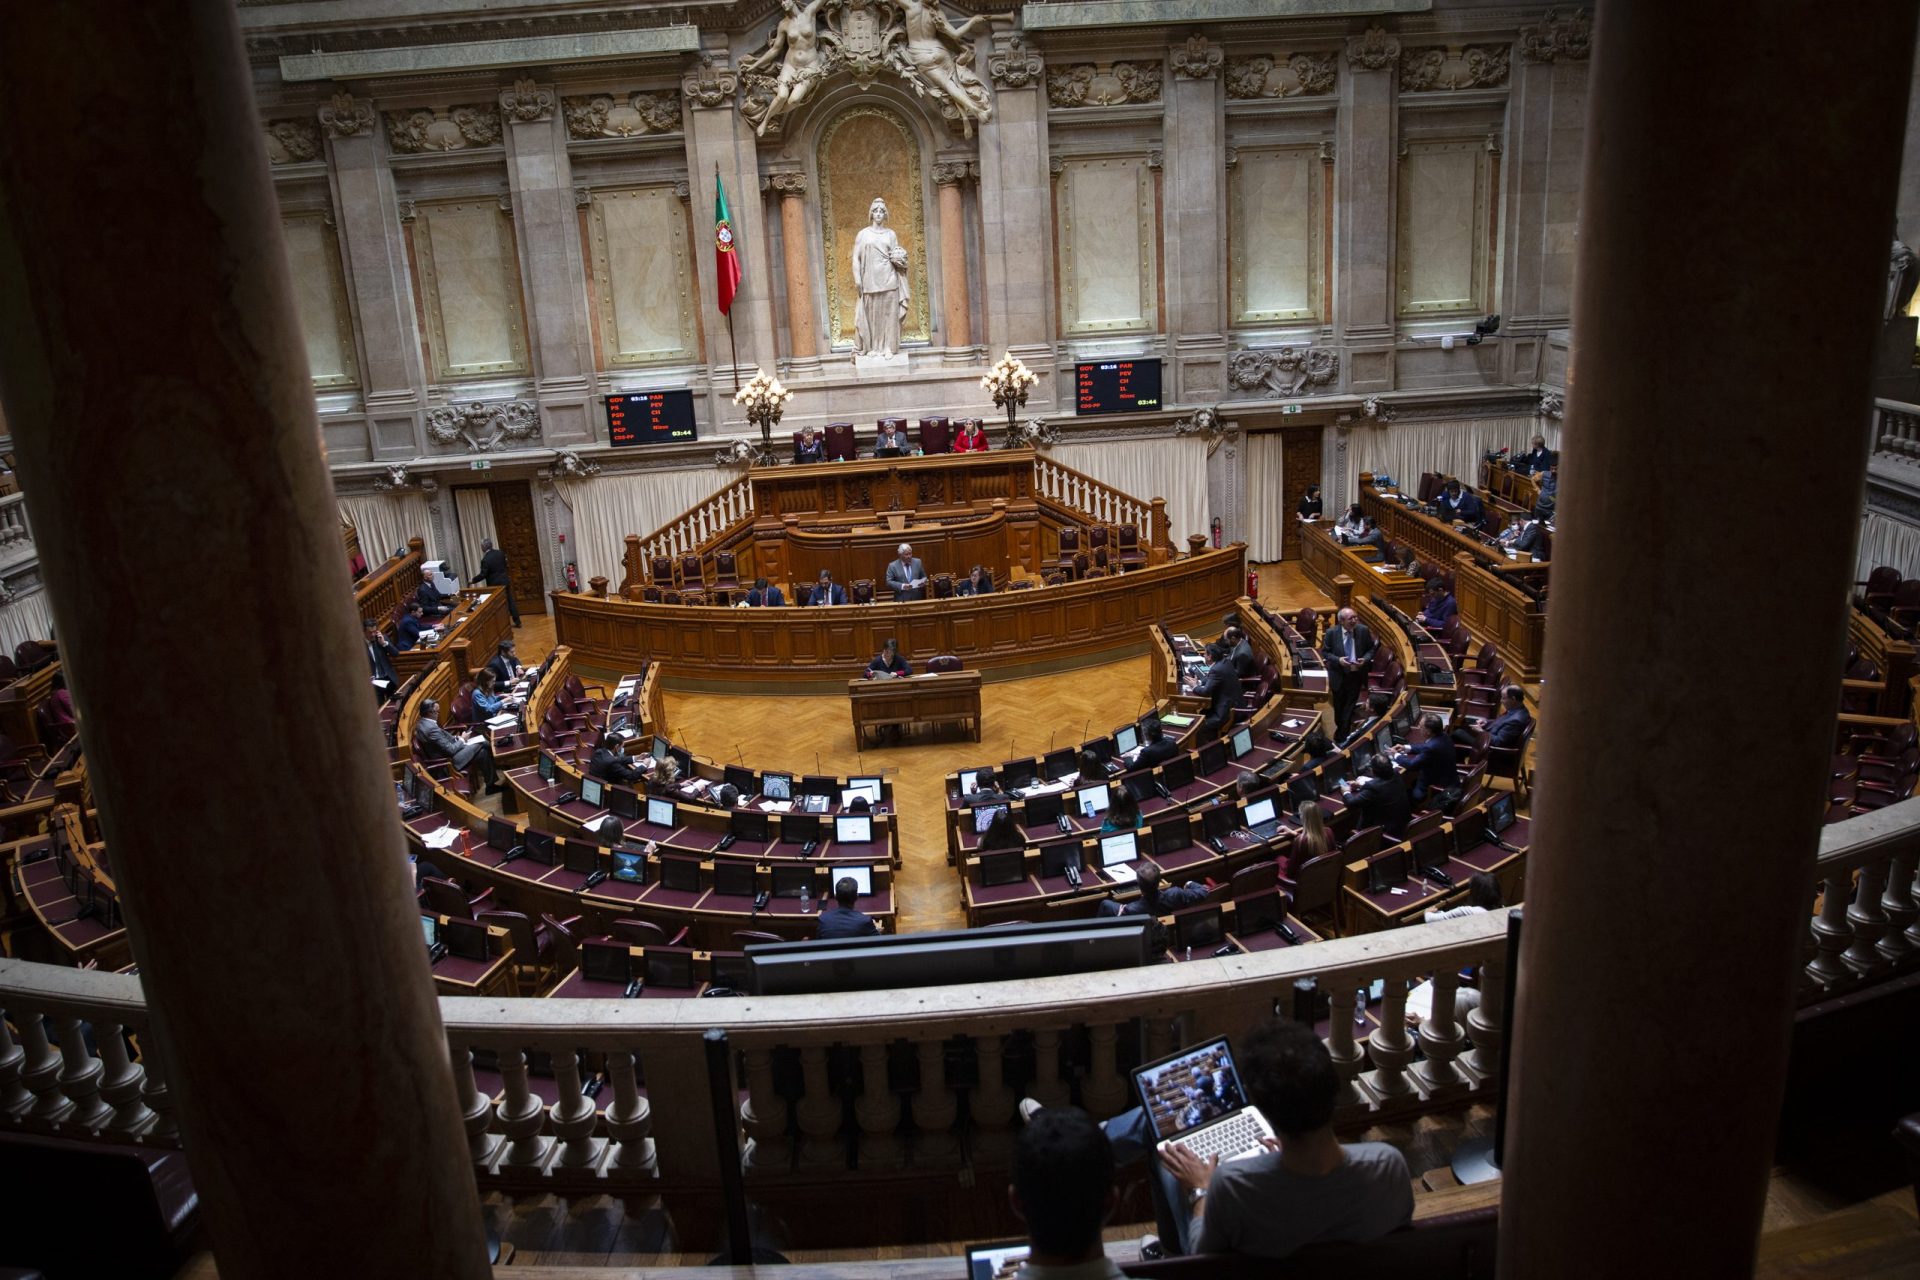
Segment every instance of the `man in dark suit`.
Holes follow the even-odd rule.
[[[411,650],[419,644],[422,632],[427,629],[422,616],[422,607],[416,602],[409,602],[396,628],[397,633],[395,648],[399,651]]]
[[[1197,732],[1197,741],[1207,741],[1218,735],[1231,720],[1241,690],[1241,680],[1226,643],[1216,642],[1208,648],[1212,663],[1194,686],[1193,693],[1209,698],[1209,708]]]
[[[1457,479],[1449,478],[1442,493],[1434,500],[1440,518],[1451,522],[1477,525],[1484,516],[1484,508],[1479,498],[1471,489],[1463,487]]]
[[[1537,435],[1532,438],[1530,451],[1517,456],[1512,463],[1512,469],[1521,473],[1536,475],[1557,465],[1557,453],[1547,448],[1544,437]]]
[[[366,644],[370,661],[371,675],[378,701],[383,703],[392,697],[400,682],[392,661],[393,647],[384,635],[378,622],[367,618],[363,623]]]
[[[1523,689],[1517,685],[1507,685],[1502,692],[1502,712],[1485,726],[1490,736],[1490,745],[1505,748],[1512,748],[1520,745],[1531,722],[1531,717],[1525,706]]]
[[[857,910],[858,884],[852,877],[841,877],[834,886],[835,905],[818,913],[816,938],[821,939],[846,938],[874,935],[880,932],[878,926],[869,916]]]
[[[611,735],[602,734],[596,742],[588,769],[590,775],[603,781],[618,783],[632,783],[642,780],[646,774],[646,769],[620,752],[618,740]]]
[[[913,555],[910,544],[902,543],[897,549],[897,559],[888,563],[885,575],[885,582],[896,602],[909,602],[925,599],[927,577],[923,562]]]
[[[417,589],[415,599],[427,617],[432,618],[442,617],[451,612],[453,607],[452,598],[441,594],[429,579],[424,578]]]
[[[435,700],[424,700],[421,705],[421,715],[415,734],[415,744],[451,761],[457,771],[484,779],[486,795],[500,794],[503,789],[499,779],[491,746],[484,738],[466,743],[449,733],[438,722],[439,706]]]
[[[1336,616],[1336,625],[1328,630],[1323,638],[1322,653],[1327,669],[1329,688],[1336,714],[1336,738],[1345,736],[1350,726],[1357,698],[1366,681],[1366,674],[1374,655],[1376,642],[1369,629],[1358,622],[1357,613],[1351,608],[1342,608]]]
[[[992,578],[980,565],[974,565],[968,577],[956,586],[956,594],[960,596],[973,596],[991,594],[995,590]]]
[[[1413,801],[1421,801],[1434,789],[1444,790],[1457,782],[1457,757],[1454,743],[1438,715],[1428,714],[1420,722],[1425,735],[1421,742],[1409,744],[1394,762],[1408,771]]]
[[[1437,630],[1444,627],[1458,612],[1457,602],[1452,592],[1448,589],[1444,578],[1437,574],[1428,580],[1425,602],[1419,617],[1420,622],[1428,628]]]
[[[1389,762],[1377,756],[1369,766],[1367,779],[1344,793],[1342,800],[1356,808],[1358,827],[1381,825],[1385,836],[1397,840],[1403,837],[1411,819],[1411,800],[1405,787]]]
[[[1156,718],[1148,722],[1144,732],[1145,740],[1131,767],[1137,769],[1149,768],[1160,764],[1180,753],[1180,748],[1177,743],[1166,737],[1162,722]]]
[[[506,601],[512,625],[516,627],[523,625],[510,585],[507,562],[504,552],[496,548],[491,540],[482,539],[481,545],[482,555],[478,571],[470,581],[470,585],[483,584],[506,591]]]
[[[830,571],[821,569],[817,583],[813,590],[808,603],[815,605],[843,605],[847,603],[846,590],[833,582]]]
[[[1243,677],[1250,677],[1258,673],[1258,661],[1246,633],[1237,626],[1229,626],[1223,634],[1223,640],[1229,646],[1231,660],[1237,675]]]
[[[487,669],[494,672],[498,686],[504,690],[519,675],[521,668],[517,661],[514,644],[511,638],[498,642],[496,653],[487,665]]]
[[[784,593],[776,586],[771,586],[766,578],[760,576],[746,595],[746,604],[751,607],[761,607],[782,606],[787,603]]]
[[[1544,558],[1546,541],[1544,526],[1536,519],[1516,517],[1506,530],[1495,540],[1499,546],[1520,552],[1524,552],[1538,558]]]

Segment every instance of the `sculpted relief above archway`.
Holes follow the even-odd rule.
[[[782,0],[782,14],[765,48],[741,61],[742,113],[761,136],[779,132],[784,118],[817,93],[823,80],[842,71],[865,89],[883,74],[895,76],[936,106],[942,116],[968,137],[993,114],[989,91],[972,69],[976,57],[971,39],[989,26],[983,14],[954,27],[935,0]]]

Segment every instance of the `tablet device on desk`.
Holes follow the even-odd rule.
[[[882,778],[875,776],[850,777],[845,788],[841,790],[840,802],[843,807],[850,805],[854,797],[865,798],[872,807],[881,803],[882,795]]]
[[[601,780],[591,777],[584,777],[581,784],[580,793],[580,799],[590,807],[598,809],[603,807],[603,802],[604,785]]]
[[[1139,730],[1134,726],[1130,725],[1119,730],[1114,736],[1113,740],[1115,749],[1118,754],[1127,755],[1137,750],[1140,744]]]
[[[449,918],[440,936],[451,954],[472,961],[484,963],[488,960],[488,936],[486,926],[473,922]]]
[[[1100,844],[1103,869],[1110,872],[1135,860],[1138,856],[1137,837],[1134,831],[1113,832],[1101,837]]]
[[[964,770],[959,775],[960,794],[964,797],[972,795],[979,789],[980,781],[980,770]]]
[[[1234,732],[1230,740],[1230,752],[1233,759],[1238,760],[1247,754],[1252,748],[1252,728],[1248,726],[1242,726]]]
[[[974,834],[983,834],[998,815],[1008,813],[1011,807],[1003,804],[977,806],[973,811]]]
[[[674,804],[670,801],[649,797],[647,804],[646,822],[650,825],[672,829],[676,824],[676,813]]]
[[[793,779],[791,775],[775,773],[766,773],[761,778],[762,794],[768,800],[791,801],[793,793]]]
[[[1081,817],[1091,819],[1106,811],[1110,802],[1110,788],[1108,784],[1103,783],[1093,786],[1083,787],[1074,794],[1077,810]]]
[[[840,815],[835,817],[835,828],[834,839],[836,843],[849,844],[861,844],[870,843],[873,838],[872,821],[869,815]]]
[[[626,883],[645,884],[645,855],[637,851],[615,850],[612,855],[613,863],[612,879]]]
[[[850,879],[854,881],[858,896],[871,896],[873,892],[872,867],[861,865],[852,866],[834,866],[831,870],[832,885],[835,890],[842,879]]]
[[[553,756],[542,751],[538,759],[538,775],[543,782],[552,782],[555,775],[555,762]]]

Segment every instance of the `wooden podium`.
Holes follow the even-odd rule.
[[[893,678],[854,678],[847,682],[856,742],[863,746],[868,728],[953,723],[970,729],[974,742],[981,740],[981,674],[977,669]]]

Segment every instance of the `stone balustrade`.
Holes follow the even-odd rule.
[[[1920,466],[1920,406],[1880,399],[1874,401],[1871,436],[1875,458],[1891,459]]]
[[[37,558],[38,553],[34,540],[24,493],[16,492],[0,497],[0,566],[10,566]]]

